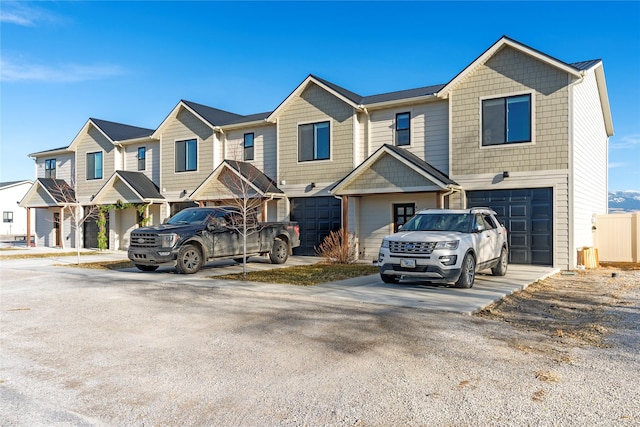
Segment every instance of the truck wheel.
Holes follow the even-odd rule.
[[[159,266],[153,265],[149,265],[135,264],[135,265],[139,270],[147,272],[151,272],[157,270]]]
[[[460,288],[470,288],[473,286],[475,277],[475,259],[471,253],[467,253],[462,263],[462,267],[461,272],[459,279],[455,282],[455,287]]]
[[[202,255],[200,251],[196,246],[192,245],[185,245],[180,249],[177,257],[176,268],[179,273],[186,274],[192,274],[197,272],[201,267],[203,263]]]
[[[273,245],[272,250],[269,256],[272,264],[281,264],[285,263],[288,258],[289,253],[289,249],[287,243],[279,239],[275,239]]]
[[[380,274],[381,278],[381,279],[384,283],[393,284],[398,283],[400,278],[397,276],[382,274]]]
[[[507,250],[504,246],[501,251],[500,257],[497,265],[491,269],[494,276],[502,276],[506,275],[507,270],[508,258],[508,252]]]

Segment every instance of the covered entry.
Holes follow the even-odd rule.
[[[531,189],[476,191],[467,191],[467,207],[489,207],[495,210],[499,219],[507,226],[510,246],[509,263],[521,264],[553,265],[553,188],[535,188]]]
[[[341,200],[331,197],[310,197],[308,198],[295,198],[291,199],[291,220],[299,222],[300,230],[300,246],[293,249],[294,255],[299,255],[312,256],[316,255],[315,248],[319,246],[330,231],[338,231],[341,227]]]

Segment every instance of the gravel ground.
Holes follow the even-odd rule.
[[[0,294],[0,426],[26,425],[121,425],[360,426],[469,426],[490,425],[583,426],[640,425],[640,322],[640,271],[596,270],[573,276],[556,275],[474,316],[354,303],[310,297],[266,294],[238,289],[217,288],[213,279],[208,287],[118,280],[118,272],[53,267],[35,272],[11,267],[10,261],[3,261]]]

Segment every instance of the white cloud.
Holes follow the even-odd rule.
[[[121,75],[125,74],[126,70],[118,65],[106,64],[82,65],[84,64],[62,64],[55,66],[23,63],[19,64],[3,59],[0,62],[0,80],[7,82],[39,81],[43,82],[60,83],[76,82],[102,79]]]
[[[40,22],[52,22],[59,21],[60,17],[47,10],[26,2],[8,1],[10,2],[3,2],[2,8],[0,8],[0,22],[24,26],[33,26]]]
[[[627,166],[629,164],[622,162],[611,162],[608,164],[608,168],[611,169],[622,168]]]
[[[630,135],[625,135],[615,139],[615,140],[610,142],[610,148],[615,149],[626,149],[631,148],[640,147],[640,134],[632,134]]]

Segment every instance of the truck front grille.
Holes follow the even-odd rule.
[[[130,243],[130,247],[141,248],[152,248],[158,246],[156,242],[157,242],[157,235],[150,233],[131,233]]]
[[[430,254],[433,252],[436,242],[407,242],[389,241],[389,249],[391,253],[402,254]]]

